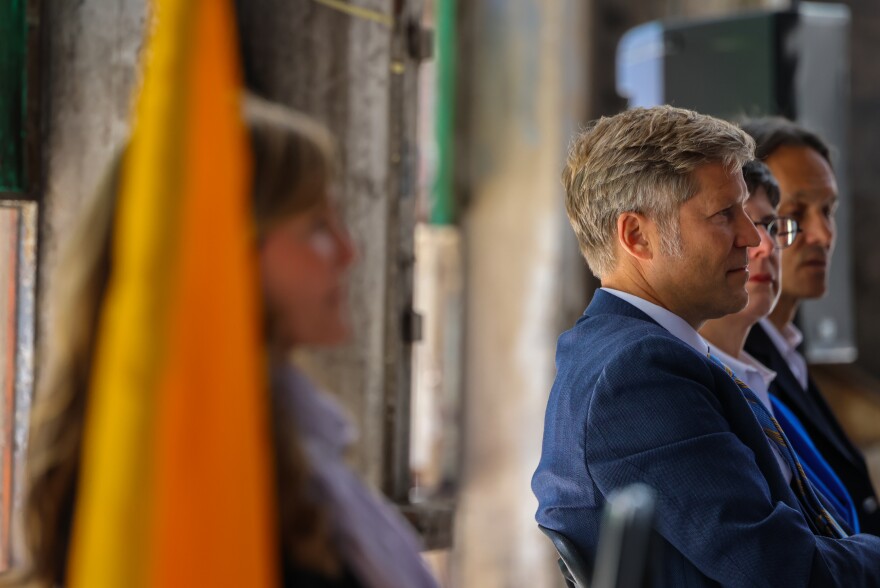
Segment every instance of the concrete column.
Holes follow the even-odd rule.
[[[452,577],[454,586],[554,586],[561,580],[549,541],[540,534],[533,517],[537,506],[529,481],[539,459],[545,404],[554,375],[555,340],[559,333],[561,306],[565,251],[571,235],[564,216],[560,174],[569,137],[580,121],[583,104],[581,31],[582,2],[559,0],[538,3],[516,0],[509,2],[488,2],[465,8],[469,21],[462,29],[467,45],[461,52],[461,82],[466,88],[461,101],[469,129],[459,142],[462,149],[457,157],[467,208],[463,218],[465,250],[465,444],[461,500],[456,525]]]
[[[147,15],[147,3],[143,0],[84,0],[80,2],[44,2],[43,36],[46,43],[46,54],[43,62],[44,98],[42,151],[45,164],[45,189],[40,202],[40,292],[44,294],[52,289],[51,278],[58,252],[83,201],[91,194],[115,151],[127,137],[133,88],[139,72],[140,52]],[[41,297],[38,324],[38,334],[52,336],[43,330],[50,312],[45,295]]]

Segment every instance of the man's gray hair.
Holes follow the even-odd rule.
[[[668,106],[650,108],[637,108],[594,121],[573,141],[562,177],[566,192],[566,210],[584,256],[593,274],[600,278],[613,270],[616,264],[615,247],[618,217],[624,212],[638,212],[654,220],[660,229],[661,249],[668,254],[680,254],[681,242],[678,221],[678,209],[698,192],[699,186],[692,172],[705,164],[720,163],[729,170],[738,169],[754,157],[755,140],[731,123],[692,111]]]

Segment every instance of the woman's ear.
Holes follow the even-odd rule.
[[[617,233],[618,241],[622,250],[635,258],[645,261],[653,259],[656,230],[656,224],[645,216],[635,212],[624,212],[617,219]]]

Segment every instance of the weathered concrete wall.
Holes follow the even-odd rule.
[[[40,204],[40,256],[39,285],[41,296],[38,323],[39,341],[44,343],[47,335],[43,329],[51,312],[46,294],[51,290],[51,274],[57,258],[58,251],[83,200],[90,195],[114,152],[124,141],[128,132],[131,93],[138,75],[139,55],[147,13],[145,0],[84,0],[80,2],[44,2],[43,34],[46,40],[46,55],[43,61],[44,98],[43,147],[45,187]]]
[[[83,0],[79,2],[43,2],[40,23],[43,40],[43,53],[41,61],[42,133],[37,150],[42,156],[42,189],[38,195],[38,252],[37,285],[35,377],[39,378],[40,359],[53,335],[49,328],[52,322],[52,277],[58,258],[59,248],[63,246],[81,205],[91,194],[115,151],[124,143],[128,133],[130,97],[138,75],[139,55],[147,14],[145,0]],[[24,450],[30,398],[19,397],[17,401],[16,444]],[[15,560],[22,560],[24,545],[20,538],[14,540]],[[22,472],[20,463],[16,471],[17,492],[21,491]]]
[[[343,162],[342,205],[360,256],[353,273],[351,287],[355,338],[346,347],[301,358],[324,386],[340,394],[360,427],[362,445],[353,457],[356,465],[375,485],[380,483],[382,461],[381,412],[382,408],[384,309],[385,286],[382,269],[388,254],[385,245],[385,202],[387,182],[388,127],[387,123],[390,65],[390,31],[379,24],[354,18],[308,0],[248,0],[239,4],[243,43],[250,86],[260,94],[313,115],[327,124],[338,138]],[[390,13],[390,1],[382,0],[367,3],[375,10]]]
[[[386,267],[397,259],[388,242],[389,187],[391,176],[389,126],[392,38],[389,26],[347,15],[309,0],[291,1],[250,0],[241,3],[241,28],[251,84],[263,95],[309,113],[324,121],[338,136],[343,163],[342,205],[361,255],[352,279],[352,302],[356,336],[349,347],[308,357],[313,370],[328,387],[338,391],[360,426],[362,441],[353,457],[357,467],[377,486],[380,482],[384,439],[382,426],[387,373],[386,340]],[[46,105],[44,146],[46,185],[41,204],[41,327],[49,323],[48,295],[58,250],[82,202],[90,193],[113,154],[127,137],[132,93],[138,76],[139,56],[147,14],[147,0],[86,0],[75,3],[46,2],[45,33],[48,42],[44,76]],[[359,6],[390,16],[392,8],[390,0],[360,1]]]
[[[361,429],[361,441],[353,455],[354,464],[376,486],[382,485],[388,444],[385,421],[389,413],[388,391],[401,389],[400,361],[407,353],[401,340],[397,307],[405,304],[406,288],[391,291],[385,286],[393,274],[396,287],[407,281],[406,268],[411,261],[411,236],[401,233],[398,227],[412,224],[398,198],[411,192],[412,146],[394,142],[413,124],[414,107],[393,102],[391,97],[405,94],[400,88],[415,81],[413,61],[395,56],[391,22],[392,9],[402,13],[417,9],[421,2],[361,1],[357,7],[385,17],[384,23],[345,13],[310,0],[246,0],[238,5],[250,85],[263,95],[313,115],[327,124],[338,138],[342,162],[341,183],[342,206],[361,256],[353,273],[351,299],[356,338],[347,347],[303,358],[317,378],[340,395]],[[88,197],[112,156],[127,137],[132,95],[137,79],[149,2],[142,0],[85,0],[74,3],[45,2],[44,34],[46,38],[44,127],[45,189],[41,201],[40,329],[42,342],[52,336],[43,327],[51,323],[48,293],[59,247],[84,199]]]
[[[243,0],[238,2],[248,83],[257,93],[310,114],[327,124],[338,138],[342,159],[340,203],[361,257],[351,279],[351,302],[355,336],[350,344],[335,350],[302,354],[299,360],[325,387],[339,394],[360,427],[361,439],[352,456],[356,467],[374,484],[404,500],[407,485],[391,483],[394,459],[405,466],[396,472],[406,477],[405,430],[392,431],[388,424],[397,418],[406,424],[409,352],[402,338],[402,310],[407,304],[412,260],[413,144],[411,136],[415,128],[415,62],[400,53],[399,37],[388,23],[377,22],[373,16],[405,22],[407,15],[418,10],[421,2],[357,1],[358,14],[350,14],[311,0]]]

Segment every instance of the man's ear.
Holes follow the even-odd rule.
[[[654,247],[655,223],[643,215],[635,212],[624,212],[617,219],[617,235],[620,246],[628,254],[638,259],[646,261],[652,259],[654,254]]]

